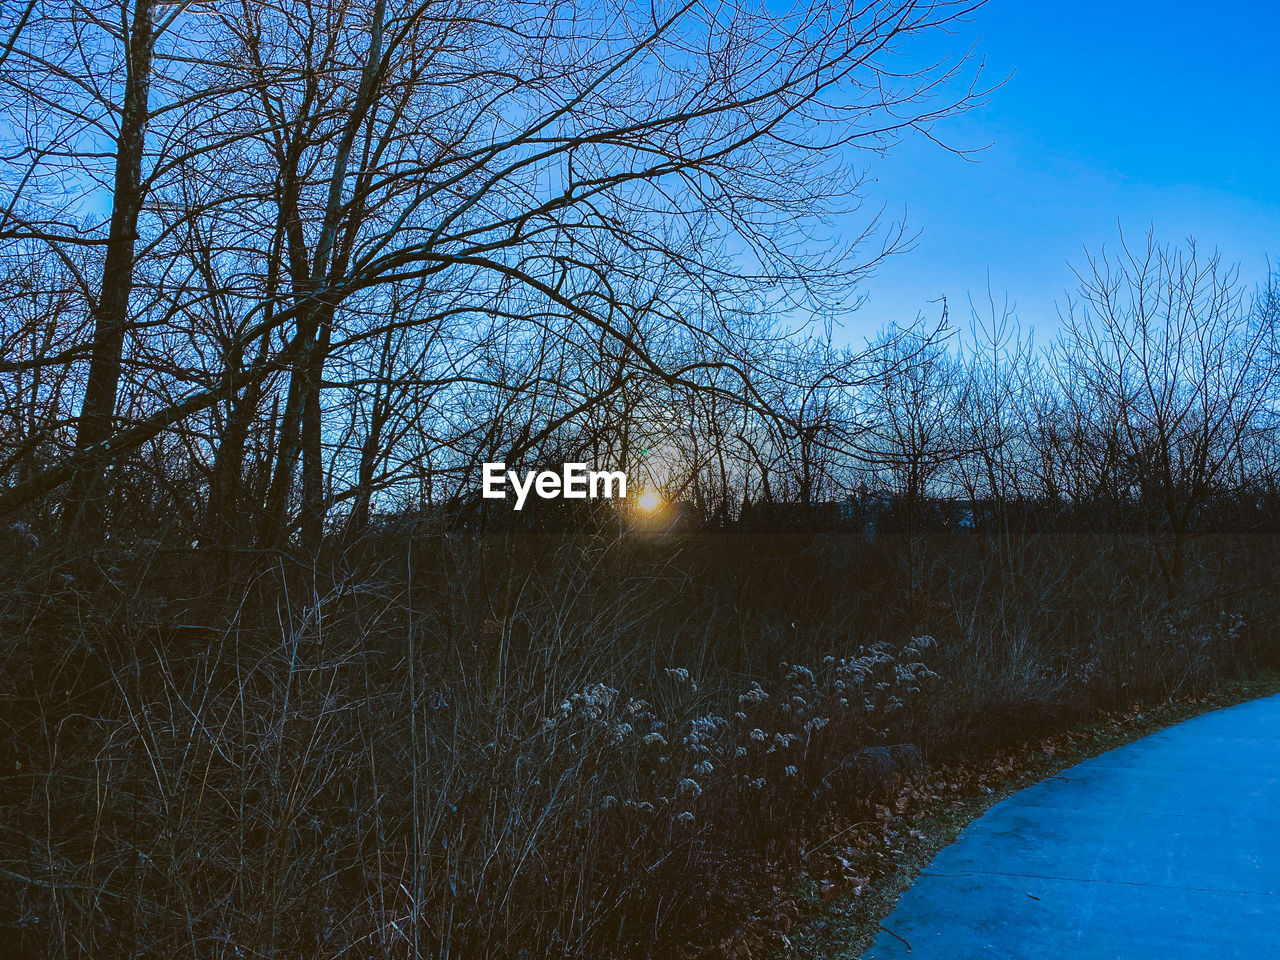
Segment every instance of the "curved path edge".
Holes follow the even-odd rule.
[[[998,802],[943,848],[902,896],[863,960],[1017,960],[1160,960],[1280,957],[1280,694],[1198,716],[1081,763]]]

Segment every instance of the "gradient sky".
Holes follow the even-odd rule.
[[[1194,236],[1202,250],[1220,249],[1225,259],[1241,262],[1241,275],[1251,288],[1267,274],[1268,258],[1280,258],[1280,0],[1248,0],[1216,6],[1185,2],[1105,2],[1045,3],[1038,0],[990,0],[951,41],[976,42],[991,80],[1013,74],[983,105],[935,130],[959,148],[992,144],[969,163],[920,137],[905,142],[870,167],[868,206],[886,205],[885,217],[902,217],[921,235],[913,251],[888,261],[862,288],[869,301],[844,327],[854,343],[892,319],[911,319],[938,297],[947,296],[953,322],[968,322],[968,295],[985,299],[988,280],[999,299],[1008,293],[1022,321],[1043,343],[1057,328],[1057,307],[1075,283],[1068,264],[1082,264],[1084,248],[1115,247],[1120,224],[1128,239],[1140,241],[1150,226],[1167,242]]]

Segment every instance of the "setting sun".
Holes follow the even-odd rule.
[[[657,510],[661,506],[662,500],[658,493],[653,490],[649,489],[642,492],[637,498],[637,505],[640,510],[647,513],[651,513]]]

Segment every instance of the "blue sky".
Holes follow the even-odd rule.
[[[1252,287],[1266,275],[1268,259],[1280,257],[1280,2],[1256,0],[1214,6],[1184,2],[1042,3],[1035,0],[990,0],[950,42],[976,41],[990,79],[1013,75],[985,104],[935,130],[959,148],[992,144],[969,163],[920,137],[909,139],[870,167],[868,206],[886,205],[886,217],[902,217],[921,234],[914,251],[888,261],[861,289],[869,301],[845,326],[854,342],[893,319],[910,319],[937,297],[947,296],[953,321],[968,320],[968,295],[985,298],[988,279],[998,298],[1008,294],[1041,343],[1057,329],[1057,306],[1075,283],[1067,263],[1082,264],[1084,250],[1117,245],[1119,223],[1129,238],[1139,241],[1152,224],[1158,238],[1172,242],[1194,236],[1203,250],[1220,249],[1225,259],[1241,262],[1241,275]]]

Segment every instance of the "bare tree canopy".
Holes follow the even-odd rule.
[[[908,66],[911,43],[973,10],[968,3],[815,4],[782,11],[729,5],[342,3],[238,6],[199,4],[6,6],[7,210],[0,232],[10,256],[53,257],[71,276],[91,326],[31,357],[7,358],[3,371],[87,365],[74,446],[0,494],[9,512],[79,475],[74,502],[89,493],[85,478],[158,437],[212,416],[229,428],[211,453],[221,479],[241,471],[248,432],[267,430],[273,459],[264,520],[271,539],[283,533],[301,468],[300,517],[315,538],[334,492],[331,450],[339,408],[379,427],[358,441],[376,463],[384,454],[387,413],[375,416],[332,387],[380,352],[389,378],[424,383],[401,399],[424,404],[405,414],[431,432],[459,385],[489,386],[517,404],[551,392],[564,412],[599,404],[636,378],[725,392],[763,407],[753,376],[758,354],[778,329],[749,317],[831,315],[856,278],[897,242],[870,218],[860,243],[840,242],[823,226],[828,216],[859,203],[857,150],[882,151],[905,129],[923,130],[974,101],[966,57]],[[517,345],[539,368],[493,372],[496,353]],[[603,382],[587,383],[563,374],[565,364],[614,367]],[[278,422],[258,422],[279,395]],[[545,422],[507,454],[532,447]],[[712,369],[732,371],[732,382],[705,376]]]

